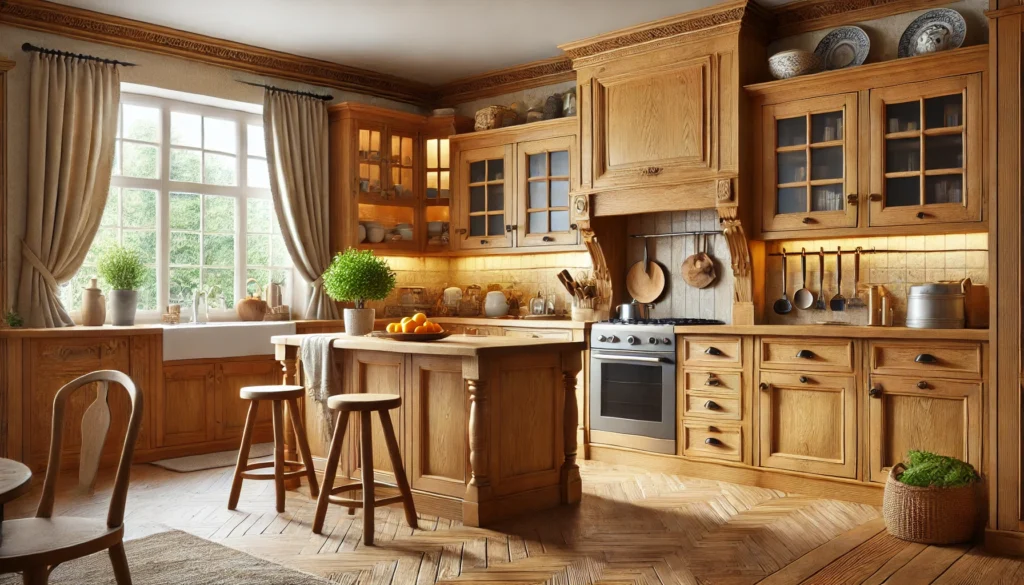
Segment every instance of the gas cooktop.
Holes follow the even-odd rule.
[[[599,323],[606,325],[661,325],[680,326],[703,325],[722,325],[726,324],[722,320],[695,318],[666,318],[662,319],[650,319],[628,320],[613,319]]]

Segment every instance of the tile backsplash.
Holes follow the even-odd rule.
[[[768,253],[776,253],[785,248],[788,256],[787,291],[790,300],[802,284],[800,250],[807,249],[807,287],[817,298],[819,265],[818,251],[821,247],[828,251],[840,247],[845,251],[854,251],[859,245],[866,253],[861,254],[860,271],[860,284],[880,284],[894,297],[895,326],[905,324],[908,291],[911,285],[930,282],[955,281],[969,277],[974,284],[988,285],[988,233],[918,236],[900,236],[819,240],[802,240],[775,242],[768,246]],[[782,257],[769,256],[766,263],[766,322],[776,324],[803,324],[824,321],[838,321],[861,325],[867,324],[867,308],[854,308],[840,312],[793,309],[788,315],[778,315],[772,309],[772,303],[782,296]],[[848,300],[854,293],[854,257],[844,253],[842,265],[842,293]],[[836,293],[836,258],[834,254],[825,256],[824,295],[826,302]],[[871,253],[872,249],[886,252]]]
[[[724,237],[720,235],[720,226],[717,213],[714,209],[706,210],[654,213],[630,216],[627,225],[628,234],[657,234],[688,231],[718,231],[719,235],[709,236],[707,240],[710,254],[716,261],[716,282],[704,289],[693,288],[683,281],[681,267],[684,260],[695,252],[696,238],[692,236],[678,236],[648,239],[650,258],[658,262],[666,272],[666,290],[652,309],[652,316],[657,318],[684,317],[717,319],[731,324],[734,292],[733,276],[729,249]],[[628,266],[643,259],[644,238],[629,238],[627,255]]]

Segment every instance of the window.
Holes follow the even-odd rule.
[[[256,114],[145,95],[122,93],[111,190],[98,232],[80,272],[61,289],[62,301],[71,313],[81,309],[82,289],[96,273],[96,259],[105,248],[116,242],[139,250],[150,272],[140,292],[139,310],[159,314],[167,304],[181,304],[184,312],[190,312],[193,290],[203,290],[212,299],[211,310],[230,310],[246,293],[246,279],[253,278],[261,289],[273,280],[290,290],[293,267],[278,224],[269,189],[269,177],[261,117]],[[110,285],[101,282],[100,287],[107,291]]]

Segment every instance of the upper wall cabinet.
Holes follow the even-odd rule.
[[[983,101],[987,46],[952,50],[936,55],[903,59],[746,87],[752,99],[753,113],[758,116],[755,164],[755,203],[760,221],[756,232],[764,239],[798,238],[811,228],[823,237],[865,234],[940,233],[983,229],[985,188],[982,176],[985,127]]]

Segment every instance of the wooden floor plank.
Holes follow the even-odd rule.
[[[898,539],[883,531],[828,565],[803,582],[803,585],[860,585],[891,559],[908,547],[910,543]]]
[[[804,581],[832,562],[864,543],[884,530],[884,521],[880,518],[876,518],[857,527],[817,547],[784,568],[758,583],[761,585],[790,585]]]
[[[922,551],[909,562],[890,576],[883,585],[930,585],[961,557],[968,551],[971,545],[940,546],[929,546]]]

